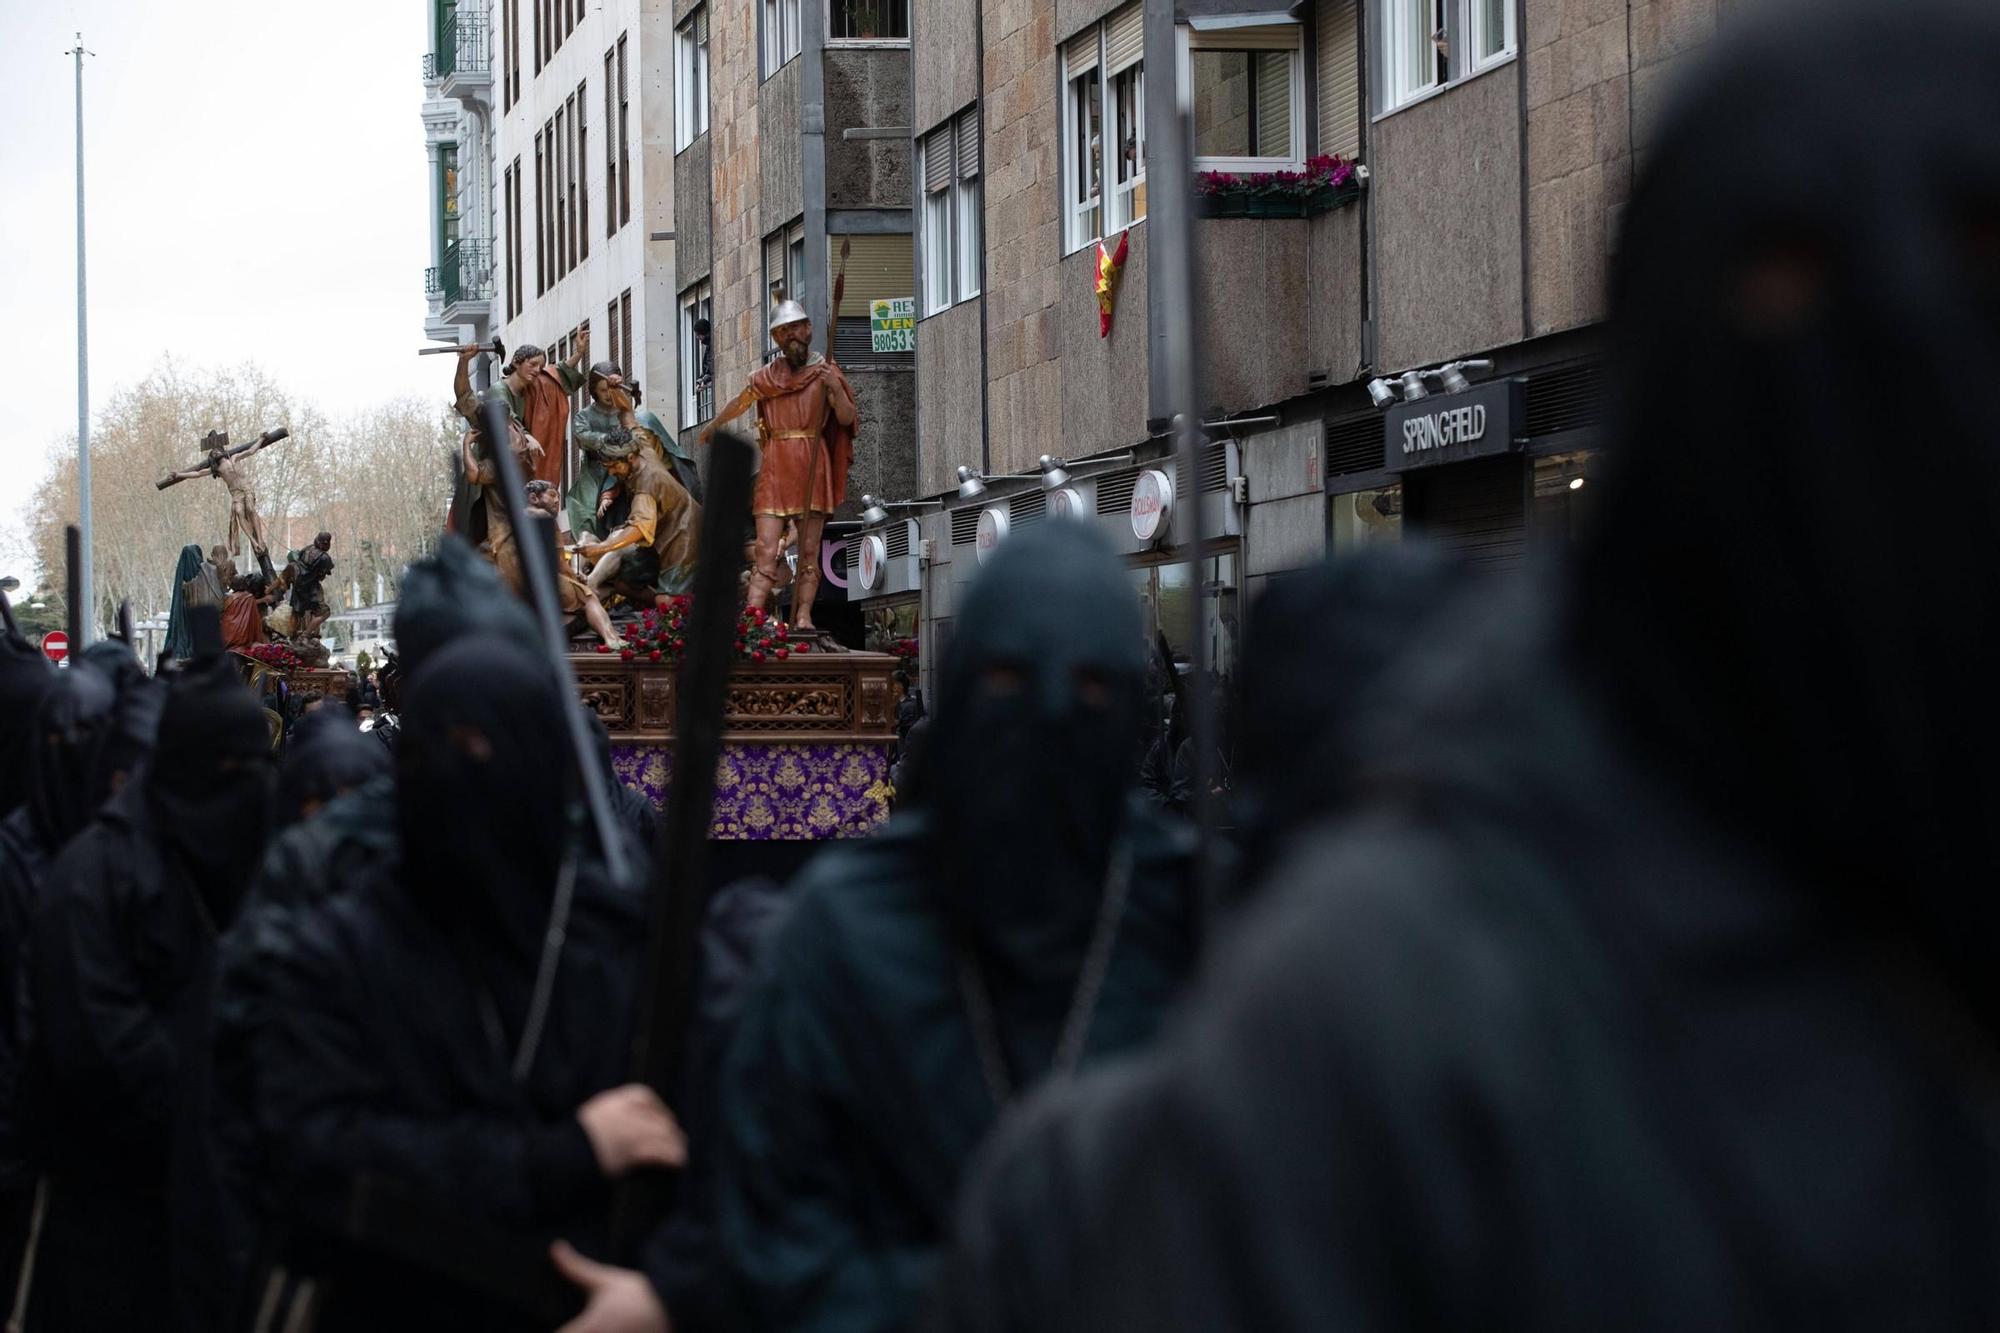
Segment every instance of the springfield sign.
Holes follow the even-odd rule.
[[[916,315],[914,298],[874,299],[870,304],[871,350],[876,353],[914,352]]]
[[[1504,453],[1514,450],[1517,423],[1523,422],[1520,385],[1510,380],[1482,385],[1458,394],[1440,395],[1392,407],[1385,415],[1385,468],[1400,472],[1433,465]]]

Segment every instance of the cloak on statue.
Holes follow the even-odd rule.
[[[188,603],[187,584],[201,575],[204,561],[202,546],[191,542],[182,548],[172,580],[169,621],[164,648],[176,660],[185,660],[192,657],[194,652],[193,638],[188,619]]]

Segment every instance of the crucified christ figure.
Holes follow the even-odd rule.
[[[212,431],[204,439],[205,457],[194,466],[171,473],[155,484],[161,490],[179,482],[207,476],[222,480],[229,497],[229,522],[227,544],[232,552],[239,549],[241,540],[246,536],[267,579],[274,577],[262,522],[256,508],[256,497],[244,465],[257,452],[287,436],[288,432],[280,427],[247,444],[230,449],[226,432]]]

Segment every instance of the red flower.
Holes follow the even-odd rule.
[[[635,657],[635,650],[630,647],[624,647],[620,653],[621,659],[629,661]]]
[[[610,650],[609,644],[599,643],[596,647],[596,651],[601,654],[607,654]]]
[[[765,661],[765,655],[763,651],[758,650],[751,653],[751,660],[755,663],[761,663]]]
[[[788,626],[780,622],[775,629],[776,637],[782,640],[788,638]]]
[[[672,650],[677,653],[684,651],[685,647],[684,639],[676,638],[671,643]]]
[[[784,660],[788,658],[789,654],[789,650],[785,647],[780,647],[775,650],[775,656],[780,660]]]
[[[658,649],[654,649],[649,654],[649,660],[657,662],[661,660],[662,652]]]
[[[760,625],[764,624],[767,618],[767,612],[762,608],[755,608],[750,612],[755,623]]]
[[[801,643],[801,644],[793,646],[791,650],[800,653],[807,653],[810,649],[809,643]]]

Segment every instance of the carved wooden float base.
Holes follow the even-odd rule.
[[[890,753],[895,739],[893,675],[899,660],[883,654],[816,654],[784,661],[740,665],[730,679],[725,710],[725,751],[718,768],[713,837],[726,840],[814,840],[862,836],[888,815]],[[663,805],[672,770],[672,740],[678,669],[671,665],[579,654],[572,659],[580,696],[611,733],[614,766],[622,782]]]

